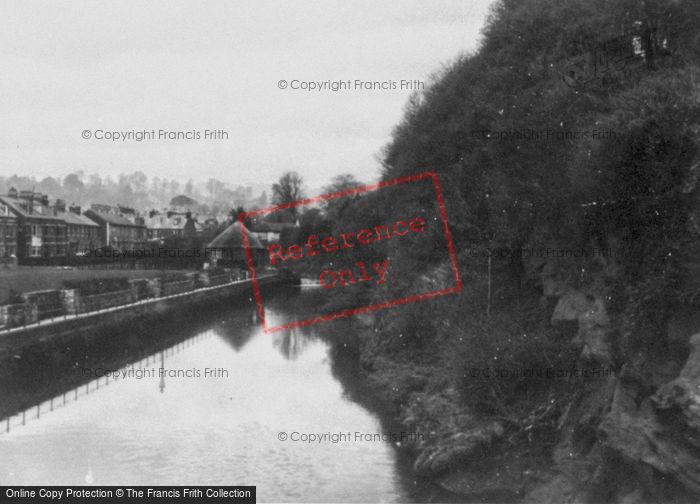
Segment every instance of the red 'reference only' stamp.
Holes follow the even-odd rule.
[[[425,172],[418,174],[389,180],[252,211],[242,212],[238,215],[247,264],[251,277],[255,300],[263,330],[268,333],[383,309],[449,294],[460,292],[462,285],[457,263],[457,258],[437,173]],[[396,186],[415,185],[422,183],[431,183],[434,196],[434,216],[426,204],[417,215],[388,218],[383,222],[371,225],[359,226],[351,232],[310,234],[297,243],[271,243],[266,245],[266,260],[269,269],[289,267],[309,258],[323,261],[327,258],[327,266],[322,268],[317,281],[320,288],[331,290],[345,289],[360,285],[371,286],[384,286],[397,268],[390,257],[382,253],[381,247],[391,242],[398,247],[405,242],[408,251],[420,240],[435,240],[438,236],[444,243],[444,248],[454,282],[447,287],[420,292],[396,299],[389,299],[335,312],[321,314],[275,326],[267,325],[261,289],[258,279],[260,264],[256,266],[244,223],[247,219],[267,215],[286,210],[373,192],[396,190]],[[350,254],[365,251],[371,247],[379,247],[373,258],[357,257],[352,261]],[[400,270],[399,274],[404,278],[411,270],[410,264],[407,270]],[[409,262],[410,258],[403,257],[403,263]]]

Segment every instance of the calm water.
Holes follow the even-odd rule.
[[[134,374],[115,380],[102,380],[78,387],[78,400],[73,389],[67,390],[65,407],[61,395],[54,399],[53,412],[48,402],[43,403],[37,420],[35,407],[26,413],[26,424],[21,426],[21,415],[12,416],[9,434],[2,423],[0,439],[0,485],[26,485],[257,485],[258,501],[407,502],[434,498],[434,489],[414,482],[403,460],[392,444],[383,441],[361,442],[350,441],[311,443],[278,440],[281,432],[293,437],[305,433],[354,433],[373,434],[387,432],[376,416],[348,398],[343,386],[332,373],[328,342],[319,339],[313,329],[264,335],[255,322],[252,307],[248,306],[212,318],[211,324],[178,338],[178,342],[122,369]],[[266,311],[272,325],[284,323],[306,304],[315,302],[313,292],[293,295],[291,301],[277,297]],[[137,377],[137,369],[150,370],[162,368],[174,371],[199,373],[201,377]],[[219,376],[204,378],[205,368],[220,369]]]

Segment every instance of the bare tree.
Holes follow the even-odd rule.
[[[279,181],[272,186],[273,198],[273,203],[279,205],[288,204],[303,198],[303,179],[297,172],[291,171],[285,173],[280,177]],[[293,207],[289,209],[289,214],[292,218],[295,222],[298,214],[297,208]]]

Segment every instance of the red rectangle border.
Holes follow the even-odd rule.
[[[440,296],[461,292],[462,286],[453,239],[449,227],[442,193],[437,172],[424,172],[422,173],[398,178],[336,192],[247,212],[241,212],[238,216],[247,263],[252,281],[255,300],[260,320],[265,334],[292,328],[308,326],[317,323],[379,310]],[[391,186],[421,181],[421,180],[432,179],[437,201],[455,284],[454,286],[444,289],[414,295],[358,308],[344,310],[329,314],[272,327],[267,327],[261,292],[247,235],[244,230],[243,224],[247,217],[266,215],[281,210],[298,207],[322,201],[326,201],[354,194],[368,192]]]

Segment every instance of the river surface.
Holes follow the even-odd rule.
[[[257,323],[252,305],[222,311],[195,330],[178,335],[177,341],[121,368],[121,378],[96,378],[104,369],[83,367],[79,370],[89,379],[44,403],[25,412],[11,416],[8,433],[5,419],[0,426],[0,485],[256,485],[259,502],[409,502],[444,499],[431,484],[415,481],[405,460],[392,441],[366,440],[366,436],[388,433],[377,416],[349,398],[345,387],[333,373],[328,339],[321,339],[313,327],[264,335]],[[318,291],[278,295],[267,304],[266,315],[273,326],[293,320],[304,307],[317,302]],[[329,434],[325,441],[308,443],[302,440],[306,434]],[[161,367],[180,376],[159,376]]]

